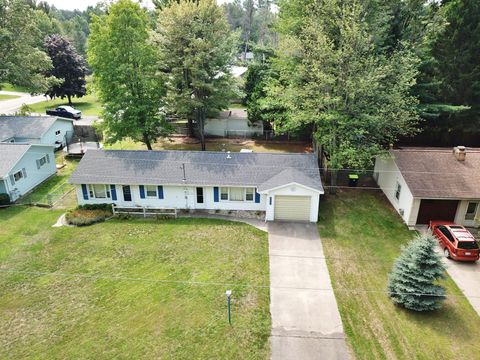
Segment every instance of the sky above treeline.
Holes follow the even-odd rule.
[[[100,0],[46,0],[47,3],[54,5],[57,9],[72,10],[78,9],[79,10],[85,10],[89,6],[94,6]],[[150,8],[154,8],[153,7],[151,0],[140,0],[140,2]],[[228,0],[217,0],[217,2],[221,4],[230,1]]]

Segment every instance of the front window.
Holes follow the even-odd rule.
[[[16,182],[23,178],[23,174],[22,171],[17,171],[19,172],[14,173],[13,177],[14,177],[15,182]]]
[[[56,130],[55,133],[56,136],[58,136],[62,133],[61,132],[60,130]]]
[[[156,198],[157,196],[157,187],[153,185],[146,185],[146,193],[147,197]]]
[[[395,192],[395,197],[398,201],[399,200],[401,191],[401,186],[397,181]]]
[[[40,167],[46,164],[47,160],[46,156],[43,157],[38,160],[39,161],[39,165]]]
[[[246,188],[245,197],[246,201],[253,201],[254,199],[254,189],[252,188]]]
[[[228,188],[224,187],[221,188],[221,192],[220,199],[223,200],[229,200],[229,195]]]
[[[102,184],[93,184],[89,185],[89,189],[90,197],[93,198],[101,199],[106,198],[110,198],[110,192],[106,186]]]
[[[244,199],[244,188],[230,188],[230,201],[243,201]]]

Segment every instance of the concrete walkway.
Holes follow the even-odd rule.
[[[304,360],[313,359],[350,359],[342,324],[335,297],[333,292],[320,238],[315,224],[295,223],[276,223],[268,223],[269,239],[271,300],[270,305],[272,321],[271,343],[273,360],[285,359],[300,359]]]

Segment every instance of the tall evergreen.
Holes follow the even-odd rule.
[[[436,244],[432,235],[428,234],[422,234],[410,242],[403,250],[400,256],[395,262],[389,279],[388,288],[389,295],[394,303],[415,311],[431,311],[440,308],[445,298],[445,289],[436,283],[440,279],[444,278],[444,274],[445,268],[439,255],[435,252]]]

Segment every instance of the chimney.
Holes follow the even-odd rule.
[[[465,146],[457,146],[453,148],[453,153],[455,157],[458,161],[465,161],[466,157],[466,150]]]

